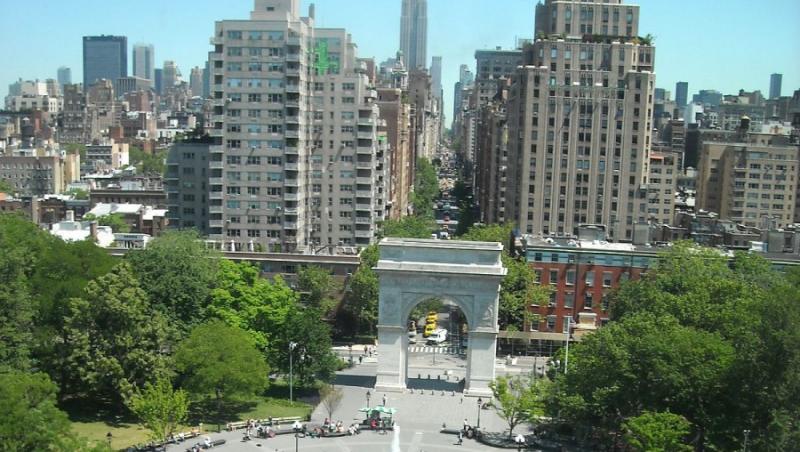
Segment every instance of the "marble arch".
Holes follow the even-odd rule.
[[[406,322],[411,311],[416,305],[428,298],[439,297],[452,301],[461,309],[467,319],[469,334],[465,396],[491,396],[489,384],[495,377],[494,367],[497,335],[498,331],[497,318],[500,284],[507,271],[501,261],[502,246],[500,243],[386,238],[379,243],[380,259],[375,269],[379,277],[378,339],[379,349],[376,390],[398,392],[405,390],[407,379],[407,361],[408,339]]]

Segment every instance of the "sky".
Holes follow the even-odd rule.
[[[155,45],[156,66],[160,67],[164,60],[175,60],[187,80],[191,67],[204,65],[215,20],[248,18],[253,0],[138,0],[134,1],[102,0],[30,0],[24,4],[10,0],[0,0],[0,95],[5,96],[9,84],[17,80],[56,78],[57,67],[71,67],[73,83],[82,80],[82,36],[105,34],[128,36],[129,53],[134,43],[143,42]],[[702,89],[716,89],[727,94],[758,89],[768,95],[770,73],[783,73],[783,95],[789,95],[800,86],[800,0],[639,0],[625,2],[641,5],[640,34],[654,34],[656,49],[656,85],[674,92],[676,81],[688,81],[690,94]],[[460,64],[467,64],[474,70],[476,49],[513,48],[517,39],[533,37],[535,0],[428,0],[428,56],[443,56],[443,85],[448,125],[452,117],[452,95]],[[373,57],[379,62],[395,54],[399,46],[400,0],[315,0],[317,26],[348,29],[358,46],[360,57]],[[309,0],[302,0],[302,16],[307,14]],[[133,67],[129,54],[129,73]]]

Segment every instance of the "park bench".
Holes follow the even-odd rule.
[[[241,421],[239,422],[235,422],[227,423],[226,426],[226,430],[231,431],[244,428],[247,426],[247,421]]]

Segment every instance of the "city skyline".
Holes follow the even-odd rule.
[[[738,0],[729,2],[727,10],[721,10],[712,2],[642,0],[634,3],[642,5],[641,32],[655,35],[657,71],[656,85],[674,93],[675,82],[688,81],[690,97],[701,89],[715,89],[727,94],[745,90],[760,90],[767,96],[771,73],[783,73],[783,95],[789,95],[800,86],[800,64],[789,56],[800,54],[800,30],[792,25],[791,18],[800,16],[800,3],[784,0],[771,1],[772,8],[751,9],[752,3]],[[0,17],[0,28],[5,29],[48,26],[49,34],[40,38],[34,35],[27,38],[28,47],[5,35],[7,59],[16,63],[0,68],[0,92],[6,94],[8,85],[18,80],[55,78],[59,66],[71,67],[74,80],[82,80],[82,37],[103,34],[125,35],[129,42],[149,42],[159,50],[155,65],[160,68],[165,60],[174,60],[186,75],[193,66],[204,66],[209,48],[208,39],[213,32],[214,21],[247,16],[252,6],[251,0],[221,4],[207,0],[192,3],[176,2],[168,4],[142,0],[142,7],[153,12],[152,22],[121,22],[111,25],[97,20],[95,12],[102,9],[110,14],[123,5],[109,5],[98,0],[88,0],[79,4],[34,4],[24,11],[10,10]],[[452,0],[432,0],[429,5],[428,55],[442,55],[444,63],[442,81],[445,97],[444,112],[452,112],[452,87],[458,80],[458,66],[466,63],[474,71],[474,52],[479,49],[512,48],[516,39],[533,38],[535,2],[528,0],[508,0],[502,10],[492,7],[490,1],[476,1],[471,8],[456,7]],[[401,1],[348,0],[346,9],[340,0],[315,0],[317,26],[347,28],[359,48],[359,57],[375,57],[377,63],[393,56],[399,48]],[[699,17],[715,17],[703,24],[706,37],[686,32],[686,21]],[[310,1],[302,0],[301,13],[306,15]],[[373,17],[369,22],[352,17],[356,11],[359,17]],[[743,27],[752,33],[742,38]],[[740,65],[734,58],[746,58]],[[691,9],[692,15],[683,14]]]

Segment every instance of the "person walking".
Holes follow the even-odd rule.
[[[382,405],[385,406],[386,406],[387,401],[387,397],[385,393],[382,398]]]
[[[463,445],[463,432],[459,432],[458,434],[458,438],[457,445]]]

